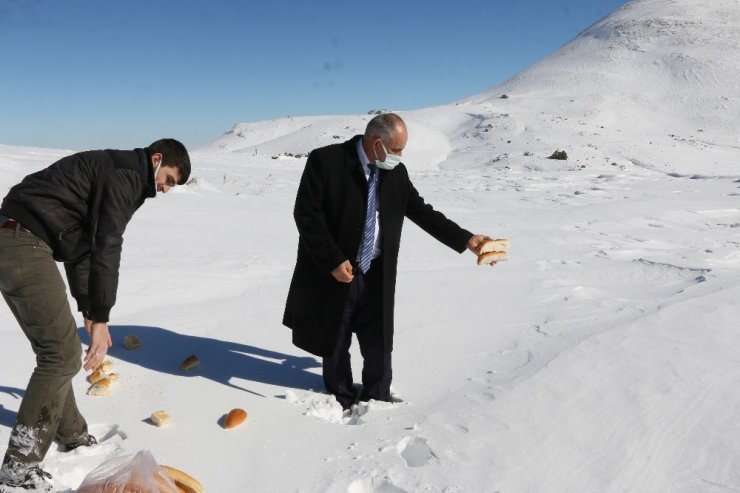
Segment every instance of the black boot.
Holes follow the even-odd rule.
[[[92,446],[98,443],[95,437],[86,432],[81,435],[72,441],[68,443],[63,445],[64,452],[68,452],[77,448],[81,446]]]

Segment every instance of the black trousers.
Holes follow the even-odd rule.
[[[357,398],[354,387],[349,350],[354,332],[357,336],[363,361],[362,378],[363,390],[358,399],[366,401],[371,399],[391,401],[390,388],[392,376],[391,361],[391,353],[384,350],[382,319],[382,259],[380,257],[373,260],[367,273],[363,274],[358,270],[349,288],[337,339],[332,355],[323,359],[323,377],[327,391],[335,396],[344,409],[348,409]]]

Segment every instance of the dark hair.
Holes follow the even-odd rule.
[[[191,171],[191,165],[189,155],[184,145],[180,142],[171,138],[165,138],[153,142],[148,148],[151,153],[162,153],[162,166],[178,168],[181,175],[177,185],[183,185],[188,181]]]

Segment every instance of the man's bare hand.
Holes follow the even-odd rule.
[[[331,271],[332,276],[338,281],[344,283],[350,283],[353,279],[352,266],[348,259],[344,261],[344,262]]]
[[[107,353],[108,348],[112,346],[112,341],[109,333],[108,324],[105,322],[95,322],[89,321],[90,345],[83,361],[85,371],[89,371],[93,370],[102,363]],[[86,318],[85,322],[86,330],[88,327],[88,321]]]
[[[472,252],[477,255],[479,255],[480,244],[485,241],[492,239],[486,235],[474,235],[468,240],[467,244],[467,248]]]
[[[467,248],[473,253],[477,256],[480,255],[480,245],[485,241],[493,239],[486,235],[474,235],[468,240],[467,244]],[[497,262],[489,262],[491,267],[495,266]]]

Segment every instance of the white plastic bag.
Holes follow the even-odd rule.
[[[144,449],[136,454],[114,457],[106,461],[87,475],[78,489],[77,493],[179,493],[176,485],[158,465],[150,451]]]

